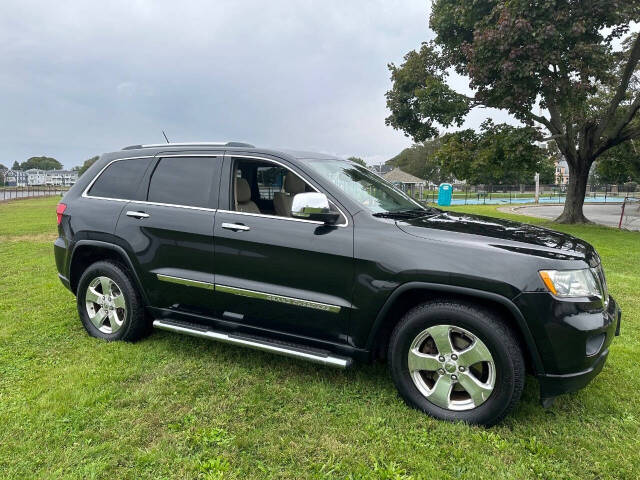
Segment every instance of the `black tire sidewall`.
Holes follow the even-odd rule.
[[[77,302],[78,312],[84,326],[88,333],[92,336],[110,341],[127,339],[134,323],[137,319],[139,307],[138,295],[136,290],[128,276],[120,266],[111,262],[101,261],[93,264],[86,269],[79,281],[77,291]],[[95,278],[100,276],[104,276],[113,280],[118,286],[125,298],[126,310],[126,315],[122,326],[113,334],[104,333],[94,326],[89,317],[86,308],[85,302],[86,291],[88,286]]]
[[[411,405],[437,418],[454,421],[462,421],[475,424],[491,425],[503,417],[513,404],[515,394],[519,398],[522,388],[520,384],[524,366],[521,358],[516,358],[520,351],[514,337],[504,336],[505,328],[497,328],[495,319],[480,309],[453,303],[434,303],[423,305],[410,311],[396,329],[390,343],[389,352],[391,372],[395,383],[402,397]],[[433,325],[446,324],[463,328],[482,340],[490,351],[494,361],[496,372],[494,389],[490,397],[479,406],[471,410],[455,411],[444,409],[432,403],[423,396],[415,385],[408,370],[408,354],[410,345],[419,333]]]

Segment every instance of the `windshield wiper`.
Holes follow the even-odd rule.
[[[393,211],[381,212],[374,213],[373,216],[377,217],[386,218],[417,218],[423,216],[429,215],[433,215],[437,214],[441,212],[440,210],[434,207],[428,206],[424,208],[419,208],[405,209]]]

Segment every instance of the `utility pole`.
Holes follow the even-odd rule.
[[[535,203],[538,204],[539,202],[539,179],[540,177],[538,172],[536,172],[535,177]]]

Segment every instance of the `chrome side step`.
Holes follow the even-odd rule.
[[[300,345],[295,345],[260,337],[247,336],[211,330],[204,326],[189,323],[170,320],[154,320],[153,325],[156,328],[169,331],[222,342],[230,344],[248,347],[290,357],[297,358],[320,364],[344,369],[351,365],[353,359],[333,355],[329,352]]]

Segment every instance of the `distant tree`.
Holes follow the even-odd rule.
[[[0,164],[0,185],[4,186],[5,184],[5,176],[8,169],[7,168],[7,167],[2,164]]]
[[[83,161],[85,162],[81,165],[83,166],[76,167],[73,169],[77,168],[78,170],[78,176],[80,176],[94,163],[99,159],[99,156],[95,156]]]
[[[367,165],[365,161],[361,158],[353,156],[351,157],[349,157],[348,160],[352,161],[361,165],[365,167],[367,167]]]
[[[599,182],[621,184],[628,182],[640,182],[640,144],[637,151],[634,141],[624,143],[610,150],[600,158],[597,162],[595,170],[595,174]]]
[[[62,164],[52,157],[41,156],[39,157],[32,157],[27,160],[20,165],[20,170],[27,170],[32,168],[46,170],[51,170],[62,169]]]
[[[540,137],[536,129],[529,127],[517,127],[506,124],[494,124],[490,119],[481,124],[480,133],[470,129],[445,135],[441,140],[442,144],[435,154],[443,170],[460,179],[466,180],[473,184],[491,184],[512,185],[533,183],[535,172],[541,173],[541,180],[553,180],[554,170],[553,161],[549,159],[546,150],[535,143]]]
[[[461,126],[471,109],[488,107],[506,110],[525,124],[544,126],[568,163],[570,176],[563,212],[557,221],[567,223],[582,223],[587,221],[582,212],[589,170],[594,161],[608,150],[633,138],[640,138],[640,84],[637,70],[640,58],[640,34],[630,31],[631,23],[640,19],[640,2],[636,0],[591,0],[587,1],[529,0],[433,0],[429,25],[435,33],[434,41],[423,44],[420,50],[407,53],[401,66],[389,65],[393,85],[386,95],[390,115],[386,123],[412,137],[416,143],[438,135],[438,127]],[[454,90],[447,82],[450,72],[468,77],[473,94],[469,96]]]
[[[451,175],[443,170],[439,161],[435,155],[441,145],[441,138],[437,138],[416,144],[405,149],[397,155],[384,163],[391,166],[397,167],[406,172],[418,177],[437,184],[451,180]]]
[[[12,168],[12,170],[20,170],[21,168],[20,163],[18,161],[14,161]]]

